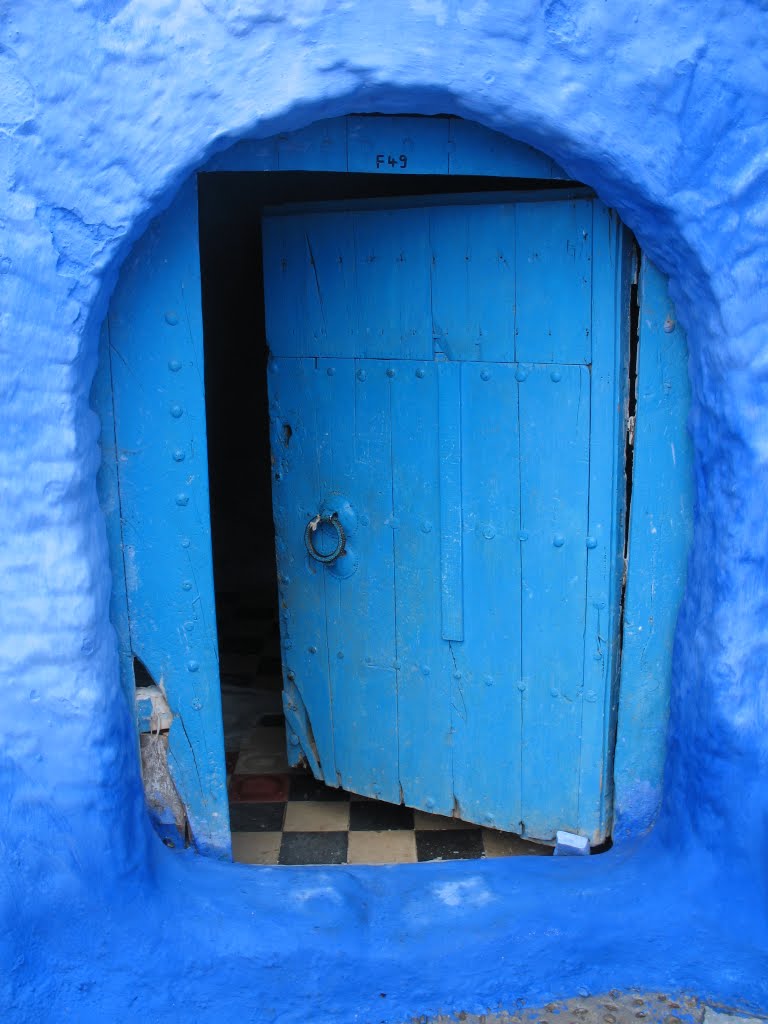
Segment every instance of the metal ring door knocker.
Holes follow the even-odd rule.
[[[344,529],[339,519],[338,512],[328,513],[318,513],[307,525],[305,532],[305,543],[309,555],[316,560],[327,565],[332,563],[341,556],[345,554],[346,537]]]

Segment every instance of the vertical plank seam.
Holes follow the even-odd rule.
[[[442,506],[440,494],[441,465],[440,422],[440,375],[439,365],[435,367],[436,401],[435,408],[437,419],[437,463],[435,470],[437,478],[438,512],[440,519],[440,545],[439,549],[441,586],[440,591],[440,640],[442,640]],[[435,365],[435,343],[436,329],[434,313],[434,272],[435,260],[432,230],[433,224],[433,213],[430,209],[427,216],[427,229],[429,249],[429,288],[431,339],[430,352],[433,365]],[[456,801],[455,745],[455,723],[452,684],[450,680],[447,691],[451,743],[450,748],[451,793],[455,807]],[[454,653],[449,642],[449,653],[455,663]]]
[[[591,526],[592,502],[592,464],[594,381],[595,368],[594,363],[595,350],[594,339],[594,289],[595,269],[594,265],[595,249],[595,205],[593,200],[590,204],[591,216],[590,247],[590,359],[589,370],[589,417],[587,479],[587,511],[586,532],[589,533]],[[586,672],[587,643],[590,619],[589,602],[590,567],[590,549],[586,547],[586,535],[583,540],[585,546],[584,623],[582,653],[582,678],[579,729],[579,745],[576,820],[578,826],[581,821],[581,808],[583,757],[583,732]]]
[[[327,672],[327,681],[329,708],[329,719],[331,743],[332,770],[336,780],[340,782],[336,756],[334,713],[334,691],[328,619],[328,607],[327,568],[323,565],[320,569],[323,581],[323,596],[325,631]],[[319,404],[316,400],[313,404],[314,434],[316,445],[319,440],[319,430],[317,412]],[[321,476],[320,468],[316,459],[318,485],[316,489],[315,496],[319,504],[322,498],[319,492],[319,484]],[[320,371],[315,358],[313,392],[315,391]],[[326,773],[319,755],[319,748],[317,761],[325,780]],[[307,712],[307,717],[311,727],[311,719]]]
[[[204,376],[201,372],[198,357],[198,350],[191,324],[184,286],[184,276],[179,284],[189,345],[199,383],[203,409],[206,458],[205,472],[206,491],[208,487],[207,438],[207,407],[205,403],[205,393]],[[197,603],[206,637],[211,646],[216,672],[216,687],[220,696],[221,690],[217,642],[215,638],[215,627],[212,635],[206,617],[206,605],[200,598],[200,589],[190,550],[186,549],[187,558],[194,583],[196,597],[192,604]],[[205,809],[209,806],[209,786],[203,787],[195,749],[189,739],[181,709],[175,709],[180,721],[191,750],[200,789],[201,802]],[[192,206],[197,223],[194,230],[197,255],[197,267],[192,268],[191,273],[199,276],[201,272],[199,237],[199,204],[197,184],[197,175],[193,179],[192,189],[194,194]],[[201,719],[200,732],[205,760],[210,765],[208,716],[203,715]],[[198,491],[196,487],[192,490],[194,507],[198,528],[202,521],[198,504]],[[196,701],[200,701],[199,688],[202,682],[195,677],[192,682],[192,691]],[[204,339],[202,333],[202,291],[200,297],[200,349],[204,348]],[[209,527],[209,549],[211,553],[211,572],[213,568],[212,559],[212,540]],[[213,589],[214,603],[213,608],[215,625],[215,584]],[[214,834],[208,829],[211,840]]]
[[[513,216],[513,229],[512,233],[513,245],[512,263],[513,275],[513,362],[518,363],[517,341],[518,337],[518,305],[517,282],[518,223],[517,216],[517,202],[512,204]],[[518,402],[518,429],[519,427],[519,400]],[[518,445],[518,454],[520,450]]]
[[[523,469],[522,458],[520,397],[520,381],[516,386],[517,446],[518,480],[518,550],[520,599],[519,604],[519,630],[518,634],[519,654],[519,681],[523,680],[523,547],[519,535],[523,528],[522,481]],[[512,235],[513,243],[512,265],[513,269],[513,356],[516,370],[519,366],[517,349],[518,331],[518,286],[517,270],[518,234],[517,203],[512,204],[514,222]],[[519,743],[519,803],[518,807],[520,831],[524,834],[525,824],[523,789],[524,769],[524,728],[525,724],[524,709],[525,692],[518,688],[520,699],[519,726],[520,730]]]
[[[520,600],[519,605],[519,681],[523,681],[523,638],[524,634],[523,609],[524,590],[523,585],[523,542],[520,535],[523,529],[523,503],[522,498],[523,486],[522,479],[523,475],[521,433],[520,392],[520,382],[516,381],[517,406],[518,466],[518,544]],[[520,699],[520,732],[519,753],[520,763],[519,786],[519,802],[520,828],[521,834],[525,835],[524,792],[524,752],[525,720],[524,708],[525,694],[524,690],[518,688]]]
[[[624,571],[628,554],[630,499],[627,484],[627,474],[630,468],[626,446],[631,382],[629,376],[631,336],[631,285],[635,251],[629,243],[628,232],[616,217],[613,329],[615,344],[613,350],[616,388],[620,401],[613,404],[614,438],[616,445],[614,459],[615,485],[611,510],[611,556],[609,582],[609,592],[618,612],[607,642],[609,662],[604,693],[603,736],[602,747],[605,764],[606,794],[601,810],[601,819],[607,832],[614,813],[614,772],[616,739],[618,735],[618,697],[620,686],[626,575]],[[625,282],[627,282],[627,306],[623,301]],[[624,533],[621,537],[622,511],[625,518]],[[638,349],[640,323],[638,318],[636,331]],[[616,698],[616,716],[611,712]],[[638,259],[637,266],[638,284],[640,268]]]
[[[458,411],[458,426],[457,435],[459,447],[458,470],[459,498],[459,525],[461,612],[461,638],[460,643],[464,641],[464,548],[463,457],[463,405],[461,399],[463,392],[464,363],[459,362],[457,371],[458,379],[457,399]],[[467,723],[468,718],[461,674],[458,669],[453,646],[453,639],[448,644],[454,668],[455,683],[460,695],[464,714],[463,721]],[[454,777],[452,773],[452,792],[454,804],[454,812],[459,811],[456,817],[460,816],[460,806],[455,791]],[[453,712],[459,713],[452,699],[451,704],[452,726],[453,724]]]
[[[391,515],[394,520],[393,527],[391,531],[392,539],[393,623],[395,675],[395,747],[397,759],[397,780],[401,804],[403,801],[403,788],[400,772],[400,733],[399,700],[400,673],[399,662],[398,627],[397,559],[397,532],[398,526],[395,499],[394,431],[393,413],[392,390],[396,378],[392,378],[389,384],[388,395],[389,417],[390,492]]]
[[[206,489],[208,494],[209,514],[209,543],[211,547],[211,568],[213,568],[212,543],[212,533],[210,527],[210,496],[207,451],[207,405],[205,399],[205,389],[204,370],[201,372],[186,296],[185,284],[183,279],[180,283],[181,300],[184,311],[184,320],[203,399],[203,407],[205,415],[204,428],[206,440]],[[210,643],[215,663],[218,669],[219,661],[215,597],[215,582],[214,585],[214,627],[212,631],[206,619],[206,609],[204,601],[199,602],[202,622],[206,637]],[[199,234],[199,215],[198,216],[197,235],[198,275],[202,275]],[[191,551],[187,548],[187,557],[194,580],[196,593],[199,595],[196,576],[192,567]],[[200,523],[200,514],[198,506],[198,490],[193,489],[193,502],[196,515]],[[194,180],[195,205],[195,213],[199,214],[199,197],[197,185],[197,175]],[[204,337],[201,332],[201,344],[204,366]],[[202,330],[202,287],[200,309]],[[218,686],[220,691],[221,684],[219,671]]]
[[[441,361],[438,365],[438,417],[441,550],[441,634],[444,640],[463,641],[463,537],[461,451],[461,362]],[[447,600],[446,583],[453,584],[453,589],[448,588],[454,600]],[[451,545],[446,543],[450,533]]]

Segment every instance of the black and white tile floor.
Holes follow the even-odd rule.
[[[551,848],[526,841],[517,836],[367,798],[324,785],[305,772],[289,768],[286,756],[284,721],[281,711],[280,649],[277,626],[270,615],[230,598],[219,603],[219,626],[222,649],[222,694],[233,854],[235,861],[256,864],[385,864],[525,855],[551,855]]]

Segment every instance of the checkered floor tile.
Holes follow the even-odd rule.
[[[321,783],[308,774],[289,770],[285,757],[282,715],[269,713],[262,716],[261,723],[247,732],[246,745],[228,753],[230,811],[234,860],[247,864],[384,864],[455,859],[550,854],[550,848],[505,833],[363,797]]]
[[[522,840],[517,836],[363,797],[319,783],[311,775],[288,768],[284,723],[281,707],[279,633],[272,612],[217,596],[222,653],[222,690],[233,856],[237,862],[256,864],[383,864],[525,855],[550,855],[551,848]]]

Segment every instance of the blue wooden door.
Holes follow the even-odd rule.
[[[276,209],[264,223],[265,281],[277,555],[289,752],[295,764],[304,758],[317,777],[359,793],[544,839],[565,828],[599,842],[611,829],[611,743],[614,735],[623,518],[624,356],[630,264],[628,239],[612,213],[586,192],[469,197]]]
[[[102,421],[100,494],[110,536],[110,559],[113,578],[112,619],[118,631],[123,686],[129,701],[135,703],[141,732],[151,728],[134,675],[134,658],[140,659],[169,706],[168,770],[187,821],[184,828],[198,852],[225,859],[231,856],[210,535],[196,181],[193,177],[181,190],[169,208],[151,224],[124,265],[104,323],[93,400]]]

